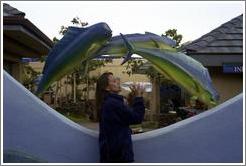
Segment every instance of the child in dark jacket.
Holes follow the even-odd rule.
[[[119,89],[120,88],[115,79],[112,73],[106,72],[97,80],[96,99],[97,107],[100,123],[99,141],[100,155],[100,162],[106,162],[108,163],[115,162],[119,163],[132,162],[134,161],[133,146],[132,147],[131,130],[129,125],[134,124],[138,124],[142,122],[144,117],[144,111],[145,109],[142,95],[144,91],[142,87],[138,86],[134,86],[131,88],[137,96],[133,100],[133,104],[131,108],[126,105],[124,101],[123,96],[118,95]]]

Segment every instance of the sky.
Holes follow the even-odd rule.
[[[72,25],[71,20],[75,17],[79,17],[82,21],[87,22],[91,25],[100,22],[105,22],[109,25],[113,32],[113,35],[119,35],[119,33],[127,34],[132,33],[143,33],[146,31],[160,35],[169,29],[175,28],[179,34],[183,34],[183,39],[181,43],[194,40],[218,27],[222,24],[244,13],[245,9],[245,5],[244,1],[200,1],[185,1],[187,2],[179,1],[134,1],[136,2],[128,1],[86,1],[24,1],[2,1],[27,14],[24,16],[33,23],[52,40],[54,36],[60,39],[62,36],[58,33],[62,25],[67,26]]]

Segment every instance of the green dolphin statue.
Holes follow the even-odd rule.
[[[161,73],[181,87],[182,87],[190,94],[196,99],[200,101],[210,107],[210,108],[216,105],[219,98],[219,96],[216,90],[213,86],[208,70],[200,63],[192,58],[182,53],[162,49],[152,48],[145,48],[137,47],[130,43],[126,37],[121,34],[121,36],[125,43],[125,45],[128,50],[128,52],[123,63],[130,59],[131,55],[135,54],[139,55],[143,57],[153,64],[154,67]]]
[[[153,33],[149,32],[145,32],[145,34],[136,33],[134,34],[129,34],[125,35],[130,42],[136,47],[149,48],[157,48],[167,50],[174,52],[178,51],[173,47],[176,46],[176,42],[173,40],[165,36],[159,36]],[[127,49],[121,36],[119,35],[111,38],[111,40],[97,53],[99,54],[94,56],[103,55],[112,55],[117,57],[121,57],[125,55],[127,51]]]
[[[43,70],[43,75],[39,83],[38,88],[35,95],[40,95],[44,91],[54,82],[60,79],[65,75],[70,73],[81,64],[84,60],[88,60],[102,48],[102,46],[106,44],[111,38],[112,32],[109,26],[105,23],[98,23],[87,28],[69,27],[68,30],[64,36],[52,49],[49,53]]]
[[[111,38],[112,32],[106,23],[99,23],[87,28],[69,27],[67,32],[64,36],[55,46],[49,54],[43,71],[43,76],[39,84],[38,89],[36,94],[40,94],[50,86],[55,81],[70,73],[82,63],[88,64],[88,60],[95,58],[102,55],[108,55],[121,56],[126,55],[122,64],[123,64],[130,59],[132,54],[137,54],[143,57],[152,63],[155,68],[162,74],[183,88],[195,98],[204,103],[210,107],[216,105],[219,96],[212,84],[210,76],[207,69],[200,63],[185,54],[177,52],[177,50],[173,47],[177,44],[172,40],[164,36],[159,36],[155,34],[148,32],[144,34],[129,34],[125,36],[122,35]]]

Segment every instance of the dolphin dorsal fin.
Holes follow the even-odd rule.
[[[67,31],[64,35],[54,46],[49,53],[47,57],[43,71],[43,75],[46,72],[49,66],[64,49],[67,48],[68,45],[78,37],[78,35],[84,33],[87,29],[88,28],[71,27],[72,26],[68,27]]]
[[[130,60],[134,50],[133,51],[134,47],[133,46],[127,39],[124,35],[120,33],[120,35],[122,38],[124,42],[125,46],[126,47],[128,51],[124,59],[121,64],[122,65],[128,61],[129,60]]]

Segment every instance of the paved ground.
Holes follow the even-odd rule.
[[[94,130],[99,131],[99,123],[91,122],[86,122],[84,123],[80,123],[80,125],[88,128]]]
[[[80,125],[93,130],[98,131],[99,131],[99,123],[91,122],[84,122],[82,123],[83,122],[79,123]],[[151,128],[143,128],[135,127],[137,128],[131,130],[133,130],[133,133],[141,133],[141,131],[138,132],[138,130],[142,130],[142,132],[145,132],[150,131],[155,129]]]

